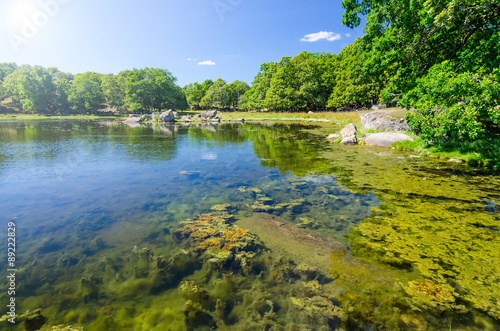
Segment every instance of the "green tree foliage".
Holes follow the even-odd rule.
[[[221,108],[226,108],[230,106],[231,102],[231,92],[227,83],[220,78],[215,81],[213,85],[211,85],[206,94],[203,98],[200,103],[201,106],[211,107],[213,106]]]
[[[346,9],[343,23],[352,27],[360,24],[360,14],[367,15],[367,19],[363,47],[363,58],[367,72],[378,77],[390,77],[387,87],[382,93],[383,99],[388,100],[397,97],[402,98],[402,104],[408,107],[415,107],[415,111],[408,115],[409,124],[414,131],[421,134],[428,142],[463,141],[476,139],[483,134],[485,129],[498,122],[498,93],[500,58],[500,3],[496,0],[487,0],[480,2],[469,0],[387,1],[379,0],[343,0],[342,7]]]
[[[333,73],[334,81],[332,91],[327,104],[328,108],[338,108],[343,106],[356,107],[371,102],[376,103],[380,92],[380,87],[376,80],[364,73],[360,43],[362,41],[358,39],[354,44],[345,47],[333,62],[335,67],[328,70]]]
[[[360,25],[359,14],[367,15],[364,50],[366,70],[378,76],[388,75],[393,78],[390,84],[391,92],[404,93],[414,87],[417,78],[424,76],[432,66],[448,60],[453,64],[458,71],[484,71],[489,72],[500,66],[499,42],[500,3],[496,0],[488,0],[480,2],[469,0],[452,0],[406,1],[400,0],[389,2],[381,0],[343,0],[342,6],[345,10],[343,23],[351,27]]]
[[[187,102],[184,93],[180,87],[175,84],[176,78],[167,70],[155,68],[146,68],[144,69],[135,69],[126,73],[125,87],[126,97],[129,106],[132,111],[151,111],[171,108],[176,109],[183,109],[187,108]]]
[[[6,77],[17,69],[17,64],[15,63],[0,63],[0,81],[4,81],[5,77]]]
[[[293,58],[287,57],[282,58],[278,65],[278,69],[271,80],[271,86],[267,92],[263,104],[266,108],[281,110],[320,110],[324,109],[331,91],[323,78],[321,67],[322,61],[325,55],[303,52]]]
[[[266,97],[267,92],[271,85],[271,81],[278,68],[278,64],[273,62],[261,64],[260,70],[252,82],[252,86],[245,94],[247,101],[243,108],[256,109],[264,109],[264,101]]]
[[[102,108],[105,101],[104,94],[101,87],[102,82],[100,74],[92,72],[87,72],[85,73],[76,75],[72,86],[69,92],[69,99],[72,103],[72,109],[76,111],[97,111],[98,109]]]
[[[45,113],[54,108],[53,103],[54,94],[56,89],[53,77],[54,73],[53,70],[47,69],[40,66],[30,67],[32,66],[25,65],[20,67],[8,75],[5,79],[3,84],[6,94],[12,97],[14,102],[18,102],[22,105],[22,109],[32,111]]]
[[[229,102],[232,106],[234,109],[243,104],[246,103],[246,99],[245,94],[250,88],[248,84],[247,83],[242,81],[237,80],[229,84],[228,88],[230,93]]]
[[[112,74],[102,75],[102,80],[101,87],[103,91],[106,101],[110,107],[115,108],[119,110],[123,110],[125,105],[125,78],[123,74],[115,75]]]
[[[0,99],[2,99],[6,97],[6,90],[3,86],[3,82],[6,77],[17,69],[17,64],[15,63],[0,63]]]
[[[194,106],[195,108],[199,108],[201,101],[210,87],[213,85],[213,80],[209,79],[200,84],[196,82],[188,85],[184,86],[183,90],[186,96],[187,101],[190,106]]]
[[[450,140],[461,141],[474,140],[482,137],[488,127],[500,123],[500,109],[496,106],[500,105],[500,85],[493,75],[483,75],[469,72],[457,73],[450,62],[445,61],[441,64],[433,66],[427,75],[419,79],[415,88],[405,94],[401,103],[408,107],[413,106],[417,109],[408,113],[407,118],[410,125],[416,133],[426,140],[433,143],[445,142]]]
[[[63,111],[68,112],[71,106],[69,99],[69,95],[71,88],[71,82],[73,79],[72,75],[57,71],[54,75],[55,95],[54,94],[53,105],[55,110],[59,110]]]

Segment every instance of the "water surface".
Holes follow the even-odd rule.
[[[50,324],[80,325],[90,330],[124,329],[153,330],[280,328],[333,329],[341,324],[348,328],[438,328],[456,324],[458,329],[494,329],[499,317],[499,242],[498,231],[499,177],[454,168],[441,161],[411,157],[405,153],[382,149],[328,145],[324,133],[339,128],[292,125],[227,124],[215,125],[146,125],[131,127],[115,121],[43,121],[0,121],[0,207],[4,223],[15,218],[17,226],[18,314],[41,307]],[[2,284],[1,302],[8,300]],[[352,259],[350,250],[363,259]]]

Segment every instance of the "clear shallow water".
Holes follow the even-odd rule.
[[[468,319],[486,329],[496,323],[494,315],[498,307],[498,279],[493,275],[499,262],[495,253],[498,242],[498,177],[460,173],[445,164],[430,160],[410,159],[406,155],[379,150],[328,145],[320,129],[299,126],[235,124],[187,126],[175,125],[145,125],[133,128],[114,121],[0,121],[0,208],[4,222],[17,218],[18,313],[40,308],[51,324],[81,325],[90,330],[134,329],[138,330],[233,329],[293,327],[307,329],[334,329],[342,318],[350,329],[368,325],[354,313],[348,315],[337,307],[353,307],[361,315],[372,314],[380,325],[401,325],[416,329],[420,323],[431,329],[438,323],[415,313],[412,307],[448,315],[450,321],[462,324]],[[427,256],[448,254],[448,241],[439,242],[428,235],[448,227],[434,221],[454,219],[458,215],[478,231],[473,237],[486,239],[484,263],[490,267],[472,271],[481,274],[460,279],[435,267],[415,267],[428,264]],[[371,262],[335,259],[328,273],[329,252],[348,243],[346,237],[357,223],[349,244],[357,253],[371,258]],[[422,288],[426,284],[422,279],[433,281],[428,287],[448,295],[450,283],[466,289],[453,300],[415,296],[408,288]],[[372,301],[384,302],[389,297],[401,298],[392,302],[386,301],[388,308],[398,307],[403,313],[374,312]],[[437,245],[415,258],[411,248],[423,237]],[[472,278],[485,281],[492,284],[465,300],[460,298],[480,283],[469,285]],[[458,260],[441,262],[462,273],[468,264]],[[373,274],[380,273],[372,282],[358,279],[368,270]],[[341,291],[364,295],[350,300]],[[207,216],[215,214],[222,218],[203,223]],[[381,285],[396,293],[379,294]],[[463,305],[461,318],[446,312],[460,310]],[[415,230],[408,230],[414,220],[421,220]],[[337,280],[340,269],[349,271]],[[477,297],[485,297],[488,303],[480,303]],[[9,297],[3,292],[0,299],[5,302]],[[230,221],[223,213],[236,215]],[[399,229],[397,237],[388,228]],[[248,234],[239,233],[240,225]],[[195,224],[180,223],[189,219]],[[400,244],[388,246],[385,241]]]

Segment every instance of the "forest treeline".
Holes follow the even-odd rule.
[[[62,72],[55,68],[48,68],[26,65],[18,66],[14,63],[1,63],[0,68],[0,99],[11,99],[10,105],[19,109],[46,114],[62,113],[66,114],[71,111],[79,113],[90,113],[105,108],[110,108],[122,112],[150,112],[169,108],[180,109],[187,109],[187,104],[183,90],[176,84],[176,79],[169,71],[156,68],[135,69],[122,71],[118,75],[90,72],[74,75]]]
[[[344,48],[339,55],[327,53],[315,53],[303,52],[294,57],[283,57],[278,63],[272,62],[262,64],[258,73],[254,79],[251,87],[239,80],[227,85],[222,79],[218,79],[215,83],[209,80],[202,83],[188,84],[184,89],[189,104],[195,107],[235,107],[246,109],[281,111],[318,111],[344,109],[358,107],[368,103],[377,102],[382,87],[382,83],[363,73],[363,67],[360,55],[361,40],[357,40],[354,44]]]

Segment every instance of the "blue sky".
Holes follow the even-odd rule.
[[[148,0],[139,1],[121,0],[0,0],[0,62],[15,62],[19,64],[41,65],[45,67],[56,67],[65,72],[78,73],[93,71],[101,73],[116,73],[126,69],[149,67],[157,67],[169,70],[178,78],[178,84],[182,86],[191,82],[222,78],[229,83],[237,79],[251,83],[263,62],[278,61],[284,56],[294,56],[303,51],[339,53],[341,49],[362,35],[362,28],[350,29],[342,25],[341,0],[311,0],[307,1],[289,0]]]

